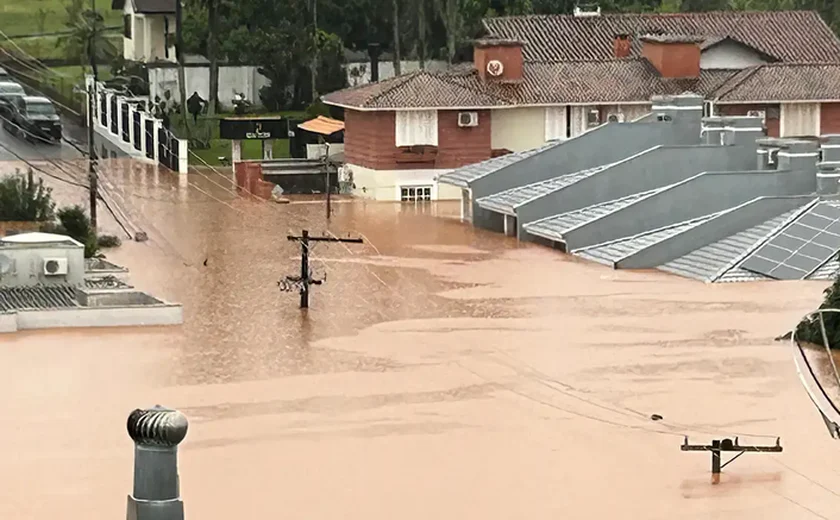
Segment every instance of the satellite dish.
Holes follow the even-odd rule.
[[[840,324],[840,309],[820,309],[805,316],[791,334],[791,344],[793,351],[795,364],[801,381],[813,404],[817,407],[831,436],[835,439],[840,439],[840,370],[829,339],[835,325]],[[840,348],[840,343],[832,346]],[[839,358],[840,350],[836,350]]]
[[[5,255],[0,254],[0,275],[8,274],[12,271],[14,263],[12,259]]]

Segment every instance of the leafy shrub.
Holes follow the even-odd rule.
[[[808,319],[804,320],[798,324],[796,332],[796,337],[798,341],[813,343],[817,345],[824,345],[820,324],[819,315],[815,315],[813,319]],[[823,313],[823,321],[825,325],[827,339],[831,348],[835,348],[840,347],[840,313],[832,312]],[[818,309],[840,308],[840,277],[837,277],[831,286],[824,290],[824,300]]]
[[[15,174],[0,178],[0,221],[26,221],[47,222],[53,219],[55,205],[51,198],[51,189],[44,186],[42,178],[34,182],[31,168],[25,176],[17,170]]]
[[[306,118],[311,119],[320,116],[331,117],[330,107],[325,104],[319,99],[309,105],[306,109]]]
[[[99,248],[113,248],[118,247],[122,244],[120,238],[114,235],[99,235],[97,242]]]
[[[95,256],[99,249],[96,236],[91,224],[90,220],[81,206],[75,206],[62,208],[58,211],[57,216],[60,224],[58,227],[60,234],[64,234],[84,244],[85,248],[85,257],[88,258]]]

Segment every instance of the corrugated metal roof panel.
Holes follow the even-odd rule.
[[[573,251],[574,254],[590,260],[609,265],[613,265],[620,260],[664,240],[677,235],[715,218],[723,212],[713,214],[644,233],[610,242]]]
[[[535,199],[560,190],[577,182],[609,168],[613,164],[608,164],[560,176],[547,180],[511,189],[479,199],[476,202],[483,208],[501,213],[514,214],[516,207]]]
[[[27,309],[42,309],[59,308],[78,307],[79,305],[75,298],[75,292],[73,286],[63,286],[6,287],[0,288],[0,311],[13,311]]]
[[[686,277],[710,282],[724,268],[764,240],[787,221],[797,214],[803,208],[796,208],[770,220],[694,251],[659,267],[660,270]],[[732,276],[744,276],[748,273],[761,279],[767,278],[746,271],[739,274],[734,272]]]
[[[602,203],[532,222],[524,225],[524,229],[529,233],[552,240],[563,241],[563,235],[569,231],[626,207],[644,198],[662,190],[662,187]]]
[[[501,169],[516,163],[522,160],[562,144],[561,142],[555,141],[551,141],[542,146],[529,150],[508,154],[459,168],[451,172],[439,176],[438,181],[448,184],[466,188],[474,181]]]

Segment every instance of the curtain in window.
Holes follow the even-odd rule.
[[[820,120],[820,105],[817,103],[792,103],[790,104],[781,104],[781,137],[819,136],[820,132],[819,130]]]
[[[396,111],[396,147],[422,145],[438,146],[438,128],[437,111]]]
[[[544,137],[546,141],[555,140],[564,140],[568,137],[567,132],[567,106],[558,106],[556,107],[546,107],[545,112],[545,135]]]
[[[570,133],[569,137],[575,137],[583,133],[588,129],[587,120],[587,116],[588,110],[593,107],[581,106],[572,106],[570,113],[571,118],[570,125]]]

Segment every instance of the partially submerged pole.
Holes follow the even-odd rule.
[[[177,465],[177,446],[186,437],[189,423],[183,413],[157,405],[150,409],[132,411],[128,418],[127,427],[129,435],[135,443],[134,479],[133,493],[128,496],[127,520],[184,520],[184,508],[180,495]]]

